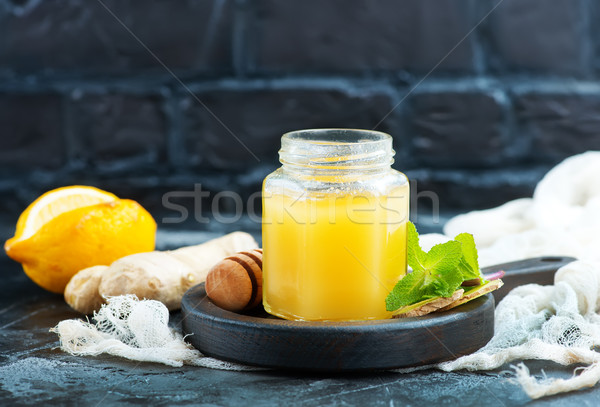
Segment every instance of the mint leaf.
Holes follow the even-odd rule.
[[[458,265],[458,267],[463,278],[463,281],[478,278],[480,278],[480,271],[478,263],[478,256],[476,247],[473,236],[468,233],[462,233],[457,235],[454,240],[460,242],[462,247],[462,258]]]
[[[462,256],[461,245],[459,242],[453,241],[449,241],[442,244],[438,244],[432,247],[428,253],[423,252],[425,257],[422,261],[426,269],[434,269],[444,271],[455,268]]]
[[[422,259],[426,258],[426,254],[421,248],[419,242],[419,236],[416,230],[415,225],[411,222],[407,222],[407,261],[409,266],[415,271],[421,271],[426,267],[420,263]]]
[[[454,241],[450,241],[443,244],[439,244],[433,247],[427,254],[427,262],[429,275],[426,281],[431,286],[431,290],[427,293],[425,298],[442,297],[451,296],[463,281],[462,275],[457,267],[462,258],[461,243]]]
[[[390,294],[386,297],[386,309],[389,311],[393,311],[403,306],[412,304],[421,301],[423,294],[423,288],[425,280],[425,272],[413,271],[402,278],[396,285]]]
[[[407,225],[407,255],[408,263],[413,271],[402,278],[395,286],[386,299],[386,307],[387,311],[393,311],[402,306],[410,305],[428,298],[443,297],[451,296],[463,281],[462,274],[457,267],[463,257],[462,248],[462,243],[457,241],[451,241],[434,246],[429,252],[424,252],[419,245],[419,237],[414,225],[410,221]]]
[[[479,270],[478,259],[478,255],[473,235],[468,233],[461,233],[454,238],[454,240],[460,242],[462,245],[462,249],[463,255],[467,263],[474,269]]]

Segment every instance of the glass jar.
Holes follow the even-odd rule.
[[[394,153],[391,135],[374,131],[347,129],[314,129],[291,132],[283,135],[279,152],[281,167],[266,177],[263,184],[263,304],[267,312],[282,318],[294,320],[325,320],[330,321],[380,319],[392,317],[385,307],[385,299],[398,280],[406,273],[406,225],[409,213],[409,183],[405,175],[391,168]]]

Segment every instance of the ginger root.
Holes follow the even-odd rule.
[[[211,267],[226,257],[240,251],[256,249],[258,245],[251,235],[243,232],[235,232],[199,245],[185,247],[172,251],[157,251],[130,255],[115,261],[109,266],[95,266],[81,270],[68,282],[64,293],[65,301],[75,310],[87,314],[99,309],[107,297],[129,294],[134,294],[139,298],[158,300],[167,306],[169,310],[179,309],[183,294],[191,287],[204,281]]]
[[[74,309],[85,314],[90,314],[94,311],[99,309],[105,300],[99,295],[98,290],[102,274],[109,266],[93,266],[80,271],[73,276],[69,282],[64,293],[66,302]]]

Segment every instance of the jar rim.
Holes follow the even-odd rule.
[[[348,145],[365,144],[387,142],[391,142],[392,136],[384,132],[373,130],[350,128],[313,128],[291,131],[283,134],[282,139],[282,144],[286,141],[300,141],[313,144],[321,144],[325,142],[329,143],[332,137],[336,137],[335,145]]]
[[[286,133],[281,138],[280,161],[287,168],[318,170],[352,170],[389,168],[393,162],[394,151],[392,147],[392,136],[386,133],[372,130],[337,128],[322,128],[299,130]]]

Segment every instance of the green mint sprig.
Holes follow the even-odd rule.
[[[478,263],[478,257],[473,235],[466,233],[461,233],[453,240],[433,246],[429,252],[423,251],[419,243],[419,236],[413,222],[407,222],[407,255],[408,265],[414,270],[402,278],[395,286],[386,299],[386,310],[394,311],[401,307],[411,305],[424,300],[439,297],[450,297],[461,285],[464,281],[477,278],[482,279]]]

